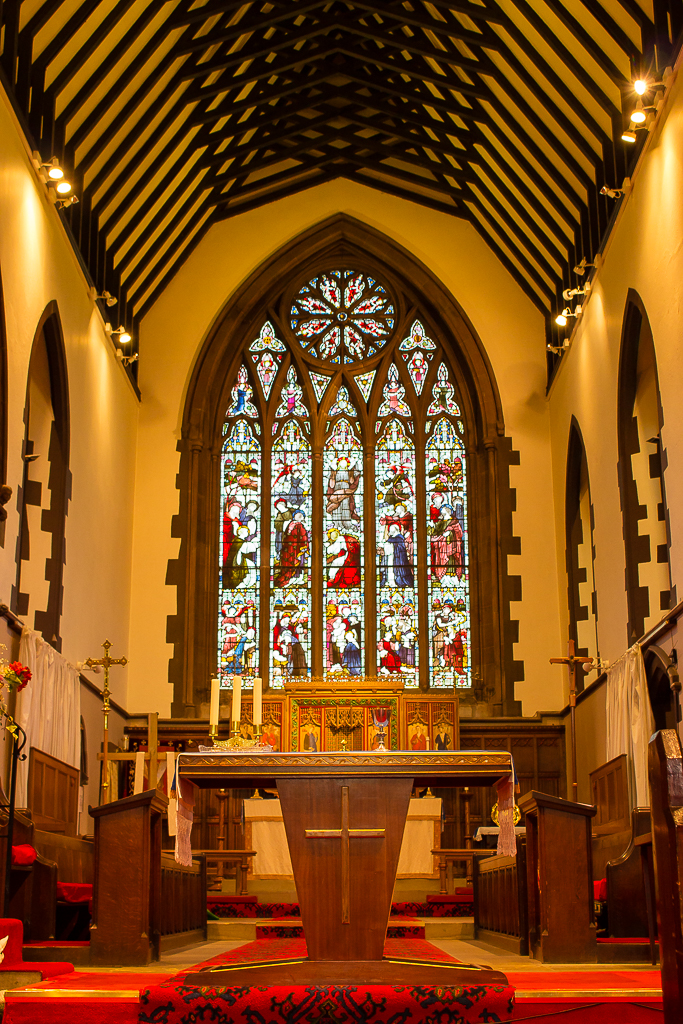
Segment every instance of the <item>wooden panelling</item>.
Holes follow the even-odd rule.
[[[77,835],[79,780],[80,773],[78,769],[33,747],[29,756],[28,805],[32,818],[39,829],[73,836]]]
[[[618,833],[630,830],[630,811],[627,760],[626,755],[622,754],[600,766],[590,773],[590,780],[592,800],[597,809],[592,831],[595,836]]]
[[[519,836],[517,840],[517,855],[513,857],[476,858],[473,873],[475,938],[501,946],[507,950],[523,956],[528,955],[528,936],[526,838]]]

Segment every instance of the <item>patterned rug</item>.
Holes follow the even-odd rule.
[[[441,986],[372,985],[360,986],[325,985],[261,986],[250,984],[228,987],[199,987],[186,983],[186,972],[141,991],[138,1024],[265,1024],[408,1024],[476,1024],[509,1021],[513,1010],[514,995],[512,987],[491,985]],[[298,958],[307,954],[304,939],[285,938],[257,941],[216,957],[192,969],[192,974],[202,967]],[[388,939],[385,945],[385,955],[396,958],[442,961],[451,958],[424,940]]]
[[[239,903],[225,902],[208,896],[206,909],[220,919],[241,918],[300,918],[300,908],[298,903]],[[392,903],[390,916],[409,917],[471,917],[473,912],[473,897],[464,896],[456,901],[439,901],[435,899],[428,902],[400,902]]]

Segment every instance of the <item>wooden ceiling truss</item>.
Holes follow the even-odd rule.
[[[615,201],[600,194],[601,186],[619,187],[640,147],[626,149],[620,138],[634,105],[633,76],[659,72],[674,61],[683,28],[683,0],[386,0],[375,3],[352,0],[172,0],[159,4],[136,0],[0,0],[1,75],[31,142],[45,161],[56,155],[72,179],[79,203],[61,213],[85,268],[100,292],[106,290],[119,298],[117,316],[132,331],[211,224],[317,184],[344,177],[471,222],[549,321],[549,340],[555,333],[551,315],[563,304],[562,289],[578,284],[572,267],[599,252],[615,212]]]

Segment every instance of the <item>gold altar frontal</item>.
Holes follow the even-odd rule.
[[[383,952],[402,839],[413,786],[491,786],[511,772],[511,755],[501,751],[437,751],[419,754],[393,751],[384,753],[218,753],[180,754],[177,761],[181,787],[184,779],[202,787],[278,787],[308,952],[307,961],[285,967],[300,979],[338,981],[342,973],[353,980],[366,981],[369,968],[385,980],[402,978],[406,965],[390,964]],[[473,967],[415,963],[418,976],[448,985],[471,984]],[[188,982],[199,984],[234,984],[234,973],[229,969],[188,976]],[[482,980],[507,983],[499,972],[481,972],[492,976]]]

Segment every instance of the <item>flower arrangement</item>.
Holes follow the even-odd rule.
[[[32,674],[29,668],[18,661],[10,662],[0,656],[0,716],[4,719],[5,727],[15,740],[17,739],[17,725],[9,711],[5,697],[5,688],[7,688],[7,697],[14,692],[19,692],[25,688],[31,679]],[[6,645],[0,643],[0,651],[6,650]]]

